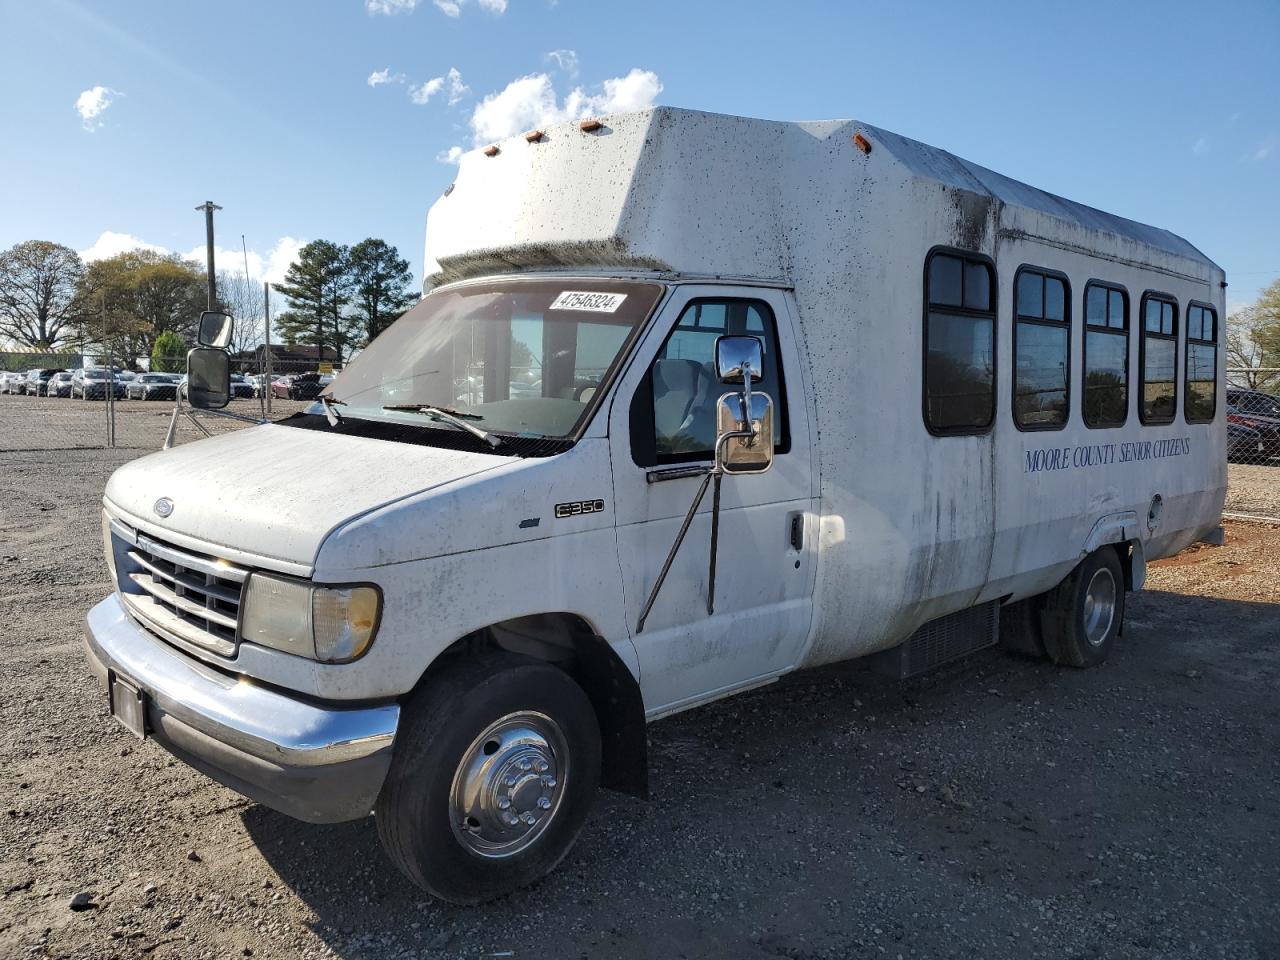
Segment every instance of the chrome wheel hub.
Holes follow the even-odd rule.
[[[1083,627],[1088,642],[1095,647],[1101,645],[1110,631],[1115,616],[1117,593],[1117,584],[1110,569],[1103,568],[1096,571],[1086,588],[1083,607]]]
[[[464,754],[454,776],[449,800],[454,834],[471,851],[485,857],[502,858],[515,855],[530,846],[554,819],[564,793],[564,781],[568,773],[568,751],[564,736],[556,722],[540,712],[511,713],[492,724],[475,739]]]

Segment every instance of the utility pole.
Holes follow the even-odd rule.
[[[264,281],[263,288],[265,329],[264,333],[265,367],[264,389],[265,403],[264,417],[268,418],[271,416],[272,396],[273,362],[271,337],[270,296],[269,298],[270,284]]]
[[[207,262],[208,310],[213,311],[217,302],[216,291],[214,247],[214,234],[213,217],[214,211],[223,209],[211,201],[207,201],[194,209],[198,211],[204,211],[206,222],[207,246]]]

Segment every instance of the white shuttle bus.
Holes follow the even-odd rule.
[[[1181,237],[1051,195],[926,145],[856,121],[780,123],[662,108],[540,130],[469,154],[426,220],[427,296],[366,349],[307,412],[147,456],[117,470],[104,493],[103,534],[116,591],[87,614],[87,657],[123,724],[240,793],[307,822],[375,817],[388,855],[416,885],[453,902],[480,902],[536,880],[558,864],[578,835],[598,787],[646,791],[646,722],[818,665],[860,657],[893,676],[909,676],[999,641],[1077,668],[1100,663],[1119,640],[1127,592],[1142,588],[1146,563],[1219,535],[1226,479],[1222,338],[1224,271]],[[221,372],[216,332],[192,358],[192,403],[216,406]]]

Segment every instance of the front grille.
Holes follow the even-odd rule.
[[[187,550],[139,533],[118,552],[117,568],[122,599],[129,611],[144,625],[163,638],[181,646],[192,645],[226,658],[236,653],[238,618],[242,587],[250,571],[217,557]]]

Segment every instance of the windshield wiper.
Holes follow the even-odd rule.
[[[501,438],[466,421],[463,417],[480,420],[483,416],[433,406],[428,404],[397,404],[383,406],[384,410],[422,413],[433,420],[449,423],[470,433],[495,448],[504,443]]]
[[[335,408],[340,405],[347,405],[345,401],[336,398],[322,393],[318,398],[324,408],[326,419],[331,427],[337,427],[342,421],[342,417]]]

